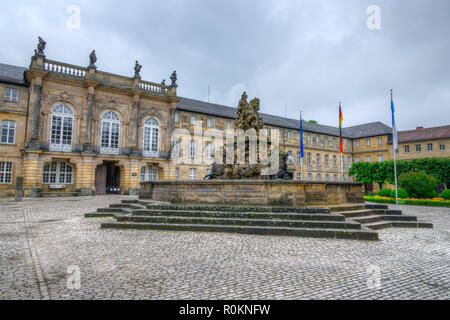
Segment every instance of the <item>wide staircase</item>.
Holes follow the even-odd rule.
[[[119,204],[114,204],[107,208],[98,209],[96,213],[84,215],[88,218],[97,217],[113,217],[115,221],[101,223],[101,227],[105,229],[142,229],[180,231],[224,232],[233,233],[324,238],[365,240],[378,240],[378,234],[376,230],[392,227],[421,228],[433,228],[432,224],[418,221],[416,217],[403,215],[400,210],[389,210],[387,205],[373,205],[355,204],[326,208],[304,207],[235,206],[215,205],[174,205],[142,200],[124,200]]]

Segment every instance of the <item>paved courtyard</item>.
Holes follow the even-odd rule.
[[[264,236],[180,232],[113,230],[100,230],[100,219],[85,219],[82,215],[132,197],[106,196],[100,197],[27,200],[20,203],[0,199],[0,299],[450,299],[450,209],[421,207],[399,206],[404,212],[434,222],[435,229],[390,229],[380,231],[380,242],[367,242]],[[78,269],[80,275],[79,290],[76,279]]]

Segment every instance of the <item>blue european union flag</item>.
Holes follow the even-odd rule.
[[[304,158],[304,153],[303,136],[303,127],[302,122],[303,124],[302,115],[301,113],[300,118],[300,144],[301,154],[301,158]]]

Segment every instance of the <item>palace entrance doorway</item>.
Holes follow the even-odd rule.
[[[120,182],[121,172],[120,167],[116,165],[116,162],[110,161],[104,161],[102,165],[100,165],[96,168],[95,177],[95,184],[96,194],[99,195],[112,194],[116,194],[120,193]]]

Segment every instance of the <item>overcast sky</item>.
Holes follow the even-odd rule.
[[[242,92],[246,90],[250,98],[257,97],[261,99],[262,112],[284,116],[286,104],[288,117],[298,118],[301,108],[306,119],[314,119],[324,124],[336,126],[338,121],[338,102],[343,101],[344,127],[378,120],[390,125],[389,89],[394,88],[398,128],[404,130],[450,124],[450,0],[421,1],[403,0],[352,0],[333,1],[319,0],[225,1],[213,0],[119,1],[61,1],[17,1],[3,1],[0,16],[0,33],[1,39],[0,62],[27,67],[36,46],[38,34],[47,41],[46,56],[50,59],[84,66],[88,66],[90,50],[96,49],[98,60],[97,65],[100,70],[129,76],[133,76],[134,63],[137,58],[143,66],[141,74],[144,80],[159,82],[165,77],[168,83],[171,72],[177,70],[180,96],[207,101],[209,84],[211,102],[232,106],[236,106]],[[367,7],[376,4],[381,10],[381,29],[370,30],[367,26]],[[79,6],[81,12],[80,29],[70,29],[66,21],[72,16],[66,12],[71,5]]]

